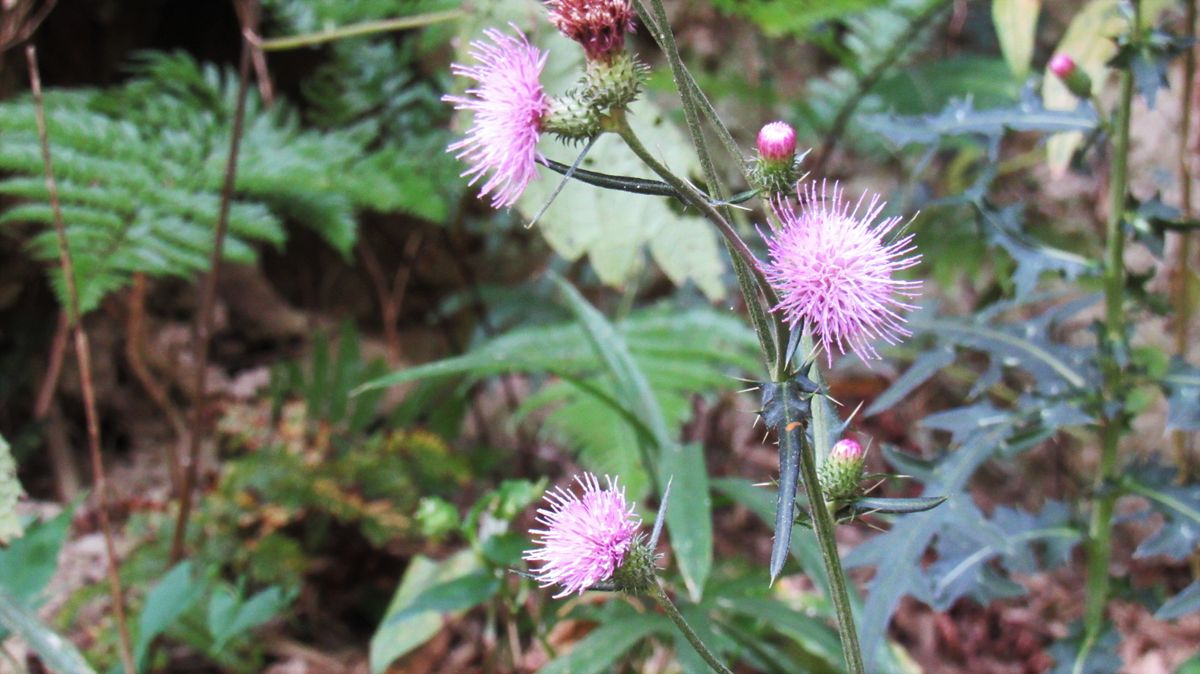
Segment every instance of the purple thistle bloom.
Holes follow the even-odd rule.
[[[869,342],[879,338],[892,345],[911,334],[903,325],[905,319],[899,312],[916,308],[907,301],[919,295],[920,282],[892,278],[896,272],[915,266],[920,260],[910,233],[887,241],[888,235],[901,221],[900,217],[887,218],[873,225],[885,206],[878,196],[864,192],[855,204],[845,199],[842,188],[835,182],[830,195],[825,181],[797,187],[797,204],[794,210],[782,198],[771,205],[782,226],[765,237],[771,261],[762,265],[765,276],[781,298],[774,311],[781,312],[792,328],[805,324],[811,327],[831,366],[834,348],[843,355],[849,348],[865,361],[880,357]]]
[[[492,43],[480,40],[471,42],[470,56],[479,64],[471,66],[452,64],[452,73],[476,80],[477,86],[466,90],[466,96],[444,96],[442,100],[453,103],[456,110],[470,110],[474,115],[473,123],[463,139],[446,148],[471,165],[462,175],[471,177],[470,184],[474,184],[487,172],[493,172],[481,188],[480,197],[492,194],[492,207],[509,207],[517,200],[530,181],[536,177],[536,162],[542,156],[536,149],[541,129],[541,121],[550,102],[538,80],[546,62],[546,54],[531,44],[520,30],[513,26],[516,38],[491,28],[483,33]]]
[[[546,528],[530,531],[538,536],[534,542],[538,547],[524,553],[525,560],[542,562],[534,575],[542,587],[557,584],[563,588],[554,598],[560,598],[573,593],[581,594],[594,585],[610,578],[622,563],[626,553],[634,542],[641,523],[634,513],[633,505],[626,503],[624,489],[613,479],[606,476],[607,488],[601,489],[597,477],[589,472],[575,478],[584,491],[581,496],[561,487],[545,492],[549,507],[538,510],[538,522]]]

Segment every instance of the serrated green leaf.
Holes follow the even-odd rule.
[[[0,549],[6,548],[12,540],[22,535],[23,528],[15,511],[18,500],[23,490],[18,480],[16,463],[11,453],[10,447],[2,435],[0,435]]]
[[[1173,620],[1194,612],[1200,611],[1200,581],[1195,581],[1164,603],[1154,614],[1155,618],[1161,620]]]

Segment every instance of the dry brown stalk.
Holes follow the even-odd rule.
[[[113,608],[118,631],[120,656],[125,674],[136,674],[123,600],[123,593],[117,567],[117,556],[109,517],[110,497],[101,453],[100,432],[88,337],[81,318],[74,266],[71,256],[53,170],[36,49],[30,44],[26,49],[31,88],[35,105],[36,119],[44,166],[47,191],[54,218],[60,261],[68,298],[68,316],[73,326],[76,356],[80,373],[86,420],[89,452],[93,471],[94,489],[99,500],[99,518],[106,551],[107,571]]]

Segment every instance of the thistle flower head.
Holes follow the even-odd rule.
[[[797,139],[796,131],[791,125],[781,121],[776,121],[763,126],[757,136],[757,148],[760,155],[764,160],[775,162],[791,162],[795,154]]]
[[[613,55],[624,48],[625,33],[634,31],[634,13],[630,0],[547,0],[550,21],[562,34],[580,44],[584,49],[589,60],[610,60]]]
[[[534,575],[542,587],[558,584],[562,588],[555,598],[575,593],[580,594],[597,583],[610,579],[624,561],[626,554],[635,543],[641,522],[634,514],[633,506],[626,502],[623,488],[618,486],[617,480],[605,476],[607,487],[602,489],[595,475],[586,473],[575,478],[584,493],[578,494],[560,487],[546,492],[547,508],[539,509],[537,521],[546,528],[532,530],[537,547],[524,553],[525,560],[541,563]]]
[[[770,261],[763,263],[763,273],[780,297],[775,308],[793,328],[807,323],[832,365],[833,351],[853,350],[864,360],[879,358],[871,342],[879,338],[892,345],[911,333],[905,329],[902,312],[916,308],[907,301],[917,296],[921,282],[895,279],[895,273],[919,263],[911,233],[889,238],[889,234],[902,221],[898,216],[876,222],[885,205],[878,196],[865,193],[855,202],[847,201],[840,186],[823,182],[797,186],[797,202],[794,209],[786,199],[777,199],[771,206],[782,226],[765,235]]]
[[[476,86],[466,90],[465,96],[444,96],[443,100],[454,104],[455,109],[472,111],[474,120],[465,137],[446,148],[471,166],[461,175],[470,176],[472,185],[486,174],[491,173],[481,188],[480,197],[492,194],[492,205],[497,208],[512,206],[536,174],[536,162],[541,157],[536,148],[549,101],[539,81],[547,57],[514,26],[515,38],[492,28],[484,32],[490,42],[479,40],[471,43],[470,56],[476,63],[472,65],[452,64],[452,73],[475,80]]]

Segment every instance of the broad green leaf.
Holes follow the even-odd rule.
[[[671,479],[673,493],[677,495],[670,500],[666,518],[672,546],[691,600],[698,601],[702,598],[704,584],[711,570],[713,558],[712,506],[707,469],[702,445],[692,444],[681,446],[675,444],[661,453],[661,481],[664,485]]]
[[[605,671],[634,645],[644,638],[653,634],[670,633],[674,628],[663,616],[652,614],[636,614],[603,624],[571,647],[570,651],[558,657],[539,670],[539,674],[599,674]]]
[[[473,551],[464,550],[442,561],[434,561],[422,555],[412,558],[401,582],[383,618],[370,643],[370,666],[372,674],[380,674],[388,669],[393,662],[434,636],[441,627],[444,615],[431,609],[395,622],[390,621],[390,617],[406,610],[428,587],[458,578],[479,570],[480,565]]]
[[[214,632],[215,639],[212,648],[212,652],[220,652],[230,640],[245,634],[279,614],[291,601],[295,594],[285,592],[275,585],[260,591],[244,602],[238,599],[232,621],[222,625],[219,633]]]
[[[27,607],[34,608],[40,605],[42,592],[56,571],[59,553],[67,536],[77,501],[51,520],[30,525],[23,537],[12,542],[8,548],[0,550],[0,589]]]
[[[1040,10],[1041,0],[992,0],[992,17],[1002,51],[1011,70],[1018,79],[1023,80],[1027,76],[1033,54],[1036,27]]]
[[[1120,0],[1092,0],[1076,13],[1054,53],[1069,55],[1079,68],[1091,78],[1094,90],[1103,90],[1108,74],[1107,64],[1117,53],[1116,38],[1129,24],[1119,11]],[[1072,132],[1049,138],[1047,145],[1047,163],[1055,175],[1066,173],[1072,155],[1083,139],[1082,133]],[[1054,110],[1072,110],[1078,106],[1078,100],[1059,79],[1047,71],[1042,84],[1042,94],[1046,108]],[[1142,0],[1141,11],[1143,26],[1150,26],[1157,22],[1159,14],[1171,5],[1170,0]]]
[[[23,529],[15,510],[22,488],[17,477],[17,467],[9,446],[4,437],[0,435],[0,548],[7,546],[13,539],[21,536]]]
[[[613,378],[619,393],[634,406],[638,414],[652,434],[660,450],[675,444],[662,412],[645,376],[634,360],[625,341],[608,320],[587,301],[570,283],[555,274],[552,278],[564,296],[571,310],[584,329],[584,333],[593,349]]]
[[[182,614],[188,610],[203,591],[203,583],[196,581],[192,575],[192,565],[189,560],[175,566],[148,594],[138,621],[137,639],[134,650],[134,658],[139,671],[145,671],[146,659],[150,643],[172,625]]]
[[[388,616],[383,626],[395,624],[426,612],[448,613],[465,610],[481,603],[494,596],[500,587],[500,581],[492,571],[485,570],[475,572],[432,586],[425,590],[402,610]]]
[[[3,590],[0,590],[0,625],[19,635],[40,658],[52,669],[61,674],[96,674],[86,661],[70,641],[52,631],[18,600]]]

